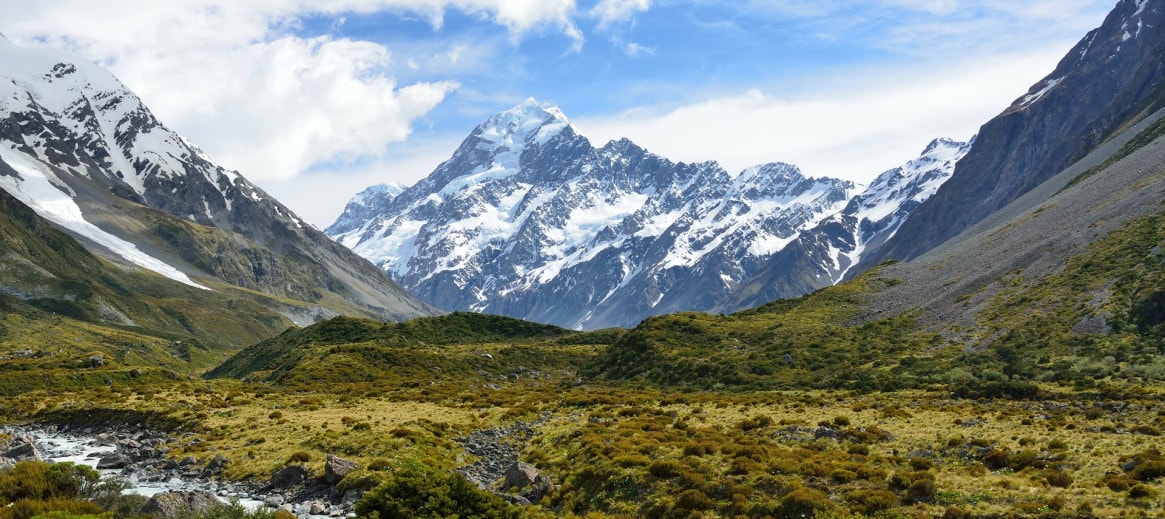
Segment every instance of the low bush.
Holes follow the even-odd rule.
[[[355,510],[358,516],[373,519],[444,519],[448,517],[458,517],[468,519],[485,519],[520,518],[520,512],[492,493],[478,489],[459,474],[438,472],[416,467],[408,467],[393,475],[391,480],[367,493],[361,501],[356,504]]]

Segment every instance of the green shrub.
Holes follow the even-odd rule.
[[[1068,488],[1073,484],[1074,480],[1072,476],[1068,472],[1061,470],[1050,470],[1045,475],[1045,479],[1050,486],[1061,488]]]
[[[376,519],[403,519],[407,518],[428,519],[444,519],[448,517],[458,517],[468,519],[481,519],[520,518],[519,510],[507,504],[498,496],[476,488],[459,474],[433,471],[416,467],[408,467],[393,475],[391,480],[367,493],[361,501],[356,504],[355,510],[358,516]]]
[[[656,460],[651,462],[648,468],[648,472],[653,476],[662,479],[669,479],[682,475],[685,467],[682,463],[674,460]]]
[[[1038,455],[1035,451],[1028,450],[1024,450],[1013,455],[1008,458],[1007,465],[1012,469],[1018,471],[1033,465],[1037,461]]]
[[[716,505],[704,493],[699,490],[694,489],[690,489],[682,492],[676,500],[675,508],[685,510],[707,510],[711,509]]]
[[[1136,466],[1128,475],[1134,479],[1143,482],[1165,476],[1165,460],[1157,459],[1144,462]]]
[[[1157,493],[1149,486],[1142,484],[1138,484],[1128,489],[1128,497],[1132,499],[1147,499],[1156,497]]]
[[[311,461],[311,454],[303,451],[297,451],[290,456],[286,464],[299,463],[307,463]]]
[[[817,512],[827,510],[833,507],[833,503],[829,499],[827,495],[820,491],[809,488],[798,488],[785,496],[781,501],[780,512],[782,517],[811,517]]]
[[[91,502],[69,498],[53,497],[45,500],[33,499],[20,499],[0,508],[0,519],[30,519],[51,512],[64,512],[69,514],[73,517],[102,517],[105,512],[101,507]]]
[[[934,501],[936,491],[935,480],[927,478],[920,478],[914,480],[907,491],[906,498],[910,501],[916,503],[929,503]]]
[[[896,494],[887,490],[864,489],[850,492],[846,495],[846,499],[850,504],[853,511],[867,515],[871,515],[877,512],[888,509],[898,504],[898,498]]]

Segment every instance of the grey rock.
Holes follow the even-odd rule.
[[[104,470],[123,469],[130,465],[132,461],[129,457],[124,454],[118,453],[117,453],[101,457],[96,466],[97,470]]]
[[[266,497],[263,501],[264,505],[273,508],[279,507],[285,503],[285,498],[281,495],[276,494]]]
[[[162,492],[151,497],[141,511],[145,514],[152,514],[161,518],[172,518],[183,517],[192,512],[201,512],[224,504],[211,493],[203,491],[191,491],[187,492]]]
[[[0,456],[0,457],[9,458],[16,461],[29,460],[41,460],[40,455],[35,446],[34,440],[30,437],[26,435],[21,435],[10,441],[5,451]]]
[[[351,472],[359,468],[358,464],[352,461],[337,457],[333,455],[329,454],[325,463],[325,480],[330,484],[334,485],[338,483]]]
[[[219,472],[223,470],[227,464],[227,460],[224,456],[220,455],[216,455],[206,466],[206,470],[210,472]]]
[[[814,439],[830,439],[834,440],[838,439],[839,435],[838,431],[830,427],[822,426],[817,428],[814,432]]]
[[[522,489],[527,487],[533,485],[540,474],[538,470],[531,464],[522,462],[515,462],[506,469],[503,485],[503,489],[517,488]]]
[[[296,486],[302,484],[309,477],[309,472],[307,468],[301,465],[289,465],[273,473],[271,477],[270,483],[273,488],[280,489],[284,489]]]

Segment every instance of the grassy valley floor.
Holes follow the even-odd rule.
[[[346,488],[371,489],[412,465],[443,473],[475,463],[460,440],[475,431],[521,422],[534,423],[532,436],[508,438],[524,460],[552,479],[557,488],[520,514],[532,516],[631,517],[945,517],[1038,516],[1165,517],[1161,429],[1165,429],[1165,391],[1133,386],[1076,391],[1044,387],[1038,400],[955,399],[943,391],[905,391],[863,394],[845,391],[718,393],[685,393],[579,384],[565,372],[499,378],[483,376],[462,386],[371,383],[281,391],[265,384],[220,380],[92,388],[69,393],[32,392],[4,401],[5,420],[100,421],[117,416],[152,416],[156,424],[194,432],[172,447],[171,458],[194,456],[203,464],[220,455],[228,459],[226,477],[265,479],[288,463],[301,463],[320,476],[328,453],[356,461],[363,467],[340,483]]]

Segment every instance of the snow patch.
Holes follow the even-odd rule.
[[[109,233],[86,221],[74,200],[53,182],[56,178],[47,167],[6,143],[0,147],[0,157],[20,174],[21,178],[0,176],[0,186],[34,210],[41,216],[104,247],[129,262],[173,280],[201,289],[210,290],[194,281],[178,269],[139,250],[135,245]]]

